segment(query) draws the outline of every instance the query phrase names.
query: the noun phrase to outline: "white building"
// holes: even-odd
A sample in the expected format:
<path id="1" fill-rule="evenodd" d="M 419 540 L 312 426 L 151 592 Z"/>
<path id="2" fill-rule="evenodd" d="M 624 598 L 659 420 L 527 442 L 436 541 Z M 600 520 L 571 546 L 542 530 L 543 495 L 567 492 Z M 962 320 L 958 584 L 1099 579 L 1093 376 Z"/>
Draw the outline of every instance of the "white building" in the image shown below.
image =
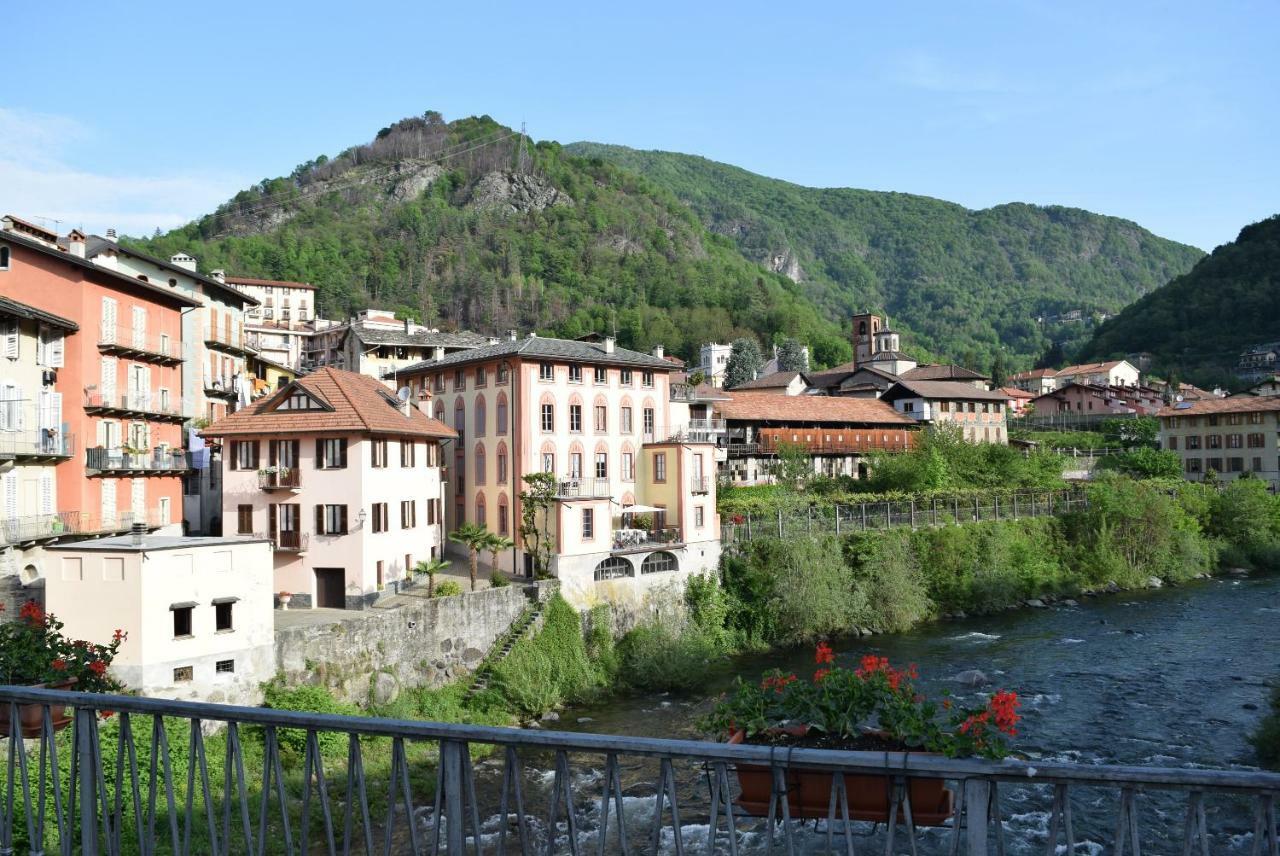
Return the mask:
<path id="1" fill-rule="evenodd" d="M 398 370 L 434 357 L 488 344 L 496 340 L 465 331 L 450 333 L 418 324 L 409 319 L 398 320 L 392 311 L 368 309 L 346 322 L 317 328 L 310 342 L 311 351 L 302 368 L 310 370 L 328 366 L 377 378 L 391 377 L 389 384 L 398 389 L 394 374 Z"/>
<path id="2" fill-rule="evenodd" d="M 211 275 L 228 283 L 258 301 L 258 305 L 245 309 L 245 328 L 248 341 L 263 358 L 296 371 L 301 369 L 305 357 L 310 348 L 310 339 L 314 332 L 316 297 L 314 285 L 294 281 L 272 280 L 225 275 L 220 271 L 213 271 Z"/>
<path id="3" fill-rule="evenodd" d="M 68 636 L 106 645 L 118 629 L 128 634 L 111 669 L 129 688 L 150 696 L 243 704 L 261 703 L 260 684 L 272 677 L 275 671 L 273 592 L 270 544 L 264 540 L 148 535 L 134 534 L 48 547 L 52 566 L 46 580 L 46 609 L 65 623 Z"/>
<path id="4" fill-rule="evenodd" d="M 706 382 L 717 388 L 723 387 L 724 375 L 732 350 L 732 345 L 712 342 L 701 346 L 700 350 L 698 370 L 703 373 Z"/>
<path id="5" fill-rule="evenodd" d="M 1069 366 L 1055 372 L 1055 388 L 1061 388 L 1071 383 L 1095 386 L 1139 386 L 1140 371 L 1126 360 L 1115 360 L 1103 362 Z"/>

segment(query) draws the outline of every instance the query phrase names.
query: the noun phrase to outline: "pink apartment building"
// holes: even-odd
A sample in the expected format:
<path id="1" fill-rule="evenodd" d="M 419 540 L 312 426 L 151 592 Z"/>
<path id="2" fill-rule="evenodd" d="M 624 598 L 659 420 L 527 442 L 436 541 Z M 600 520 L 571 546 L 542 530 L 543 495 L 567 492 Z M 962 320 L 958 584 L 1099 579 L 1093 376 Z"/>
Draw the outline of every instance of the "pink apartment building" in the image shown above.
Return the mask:
<path id="1" fill-rule="evenodd" d="M 292 593 L 294 606 L 362 608 L 388 589 L 395 590 L 417 562 L 442 555 L 444 544 L 440 443 L 455 439 L 455 431 L 390 393 L 378 379 L 325 367 L 210 426 L 201 433 L 224 440 L 223 520 L 226 534 L 269 537 L 273 543 L 275 590 Z"/>
<path id="2" fill-rule="evenodd" d="M 504 571 L 531 575 L 534 562 L 518 535 L 524 474 L 553 472 L 557 479 L 555 506 L 546 525 L 554 545 L 550 571 L 559 578 L 565 595 L 579 603 L 636 598 L 651 588 L 718 567 L 720 551 L 713 444 L 677 421 L 687 420 L 689 409 L 672 407 L 669 375 L 679 367 L 661 357 L 620 348 L 611 337 L 590 341 L 515 336 L 497 343 L 447 354 L 440 348 L 433 359 L 399 370 L 396 377 L 423 398 L 430 396 L 433 416 L 457 430 L 460 439 L 449 452 L 446 522 L 450 530 L 470 520 L 516 540 L 516 547 L 498 560 Z"/>

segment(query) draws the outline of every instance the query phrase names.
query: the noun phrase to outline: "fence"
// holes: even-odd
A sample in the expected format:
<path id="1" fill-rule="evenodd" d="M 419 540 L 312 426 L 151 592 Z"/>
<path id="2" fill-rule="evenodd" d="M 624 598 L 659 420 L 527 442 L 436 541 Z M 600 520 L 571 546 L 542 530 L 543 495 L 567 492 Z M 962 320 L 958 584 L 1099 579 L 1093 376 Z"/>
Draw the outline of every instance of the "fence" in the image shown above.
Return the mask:
<path id="1" fill-rule="evenodd" d="M 903 526 L 918 527 L 1050 516 L 1088 505 L 1087 492 L 1077 488 L 1058 490 L 1026 491 L 998 494 L 936 497 L 807 508 L 789 512 L 782 509 L 760 514 L 735 515 L 722 524 L 722 544 L 726 545 L 761 537 L 788 537 L 816 535 L 838 535 Z"/>
<path id="2" fill-rule="evenodd" d="M 0 704 L 10 712 L 9 752 L 0 811 L 0 851 L 100 854 L 434 853 L 655 853 L 773 851 L 779 838 L 786 854 L 837 849 L 853 856 L 855 835 L 883 838 L 858 844 L 862 852 L 979 854 L 1017 852 L 1142 852 L 1277 854 L 1276 796 L 1280 793 L 1280 774 L 1235 769 L 1173 768 L 960 759 L 917 753 L 831 751 L 354 717 L 0 686 Z M 912 803 L 929 782 L 945 784 L 952 797 L 939 806 Z M 20 739 L 20 704 L 36 704 L 27 746 Z M 755 776 L 762 786 L 751 804 L 740 795 L 739 778 Z M 869 794 L 884 800 L 876 812 L 863 809 Z M 474 759 L 491 752 L 493 760 L 477 766 Z"/>
<path id="3" fill-rule="evenodd" d="M 164 518 L 162 509 L 151 509 L 145 512 L 121 512 L 113 516 L 79 511 L 67 511 L 45 514 L 10 517 L 0 521 L 0 533 L 5 544 L 16 544 L 78 536 L 102 535 L 129 531 L 134 522 L 144 522 L 151 528 L 167 525 L 170 521 Z"/>

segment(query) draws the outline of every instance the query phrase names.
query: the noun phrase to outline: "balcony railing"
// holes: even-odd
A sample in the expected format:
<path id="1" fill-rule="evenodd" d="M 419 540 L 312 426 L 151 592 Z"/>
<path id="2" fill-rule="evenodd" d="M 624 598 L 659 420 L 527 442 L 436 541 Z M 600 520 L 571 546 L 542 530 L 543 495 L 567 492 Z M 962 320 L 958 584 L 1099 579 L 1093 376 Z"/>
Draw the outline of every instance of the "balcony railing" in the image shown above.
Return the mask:
<path id="1" fill-rule="evenodd" d="M 571 478 L 557 482 L 556 491 L 556 496 L 560 498 L 606 498 L 611 496 L 610 487 L 610 481 L 606 478 Z"/>
<path id="2" fill-rule="evenodd" d="M 1110 853 L 1276 853 L 1278 773 L 1237 768 L 1197 768 L 957 758 L 922 753 L 843 751 L 553 731 L 327 714 L 141 697 L 1 686 L 0 701 L 11 713 L 9 796 L 0 807 L 0 847 L 16 852 L 121 853 L 393 852 L 398 853 L 591 853 L 768 852 L 781 853 L 856 852 L 867 853 L 1042 853 L 1086 847 Z M 931 783 L 950 791 L 942 805 L 912 804 Z M 37 719 L 25 745 L 18 709 L 32 705 Z M 748 802 L 740 790 L 747 776 L 761 785 Z M 869 791 L 885 800 L 868 808 Z M 71 721 L 61 738 L 54 729 Z"/>
<path id="3" fill-rule="evenodd" d="M 279 530 L 270 539 L 275 550 L 286 552 L 302 552 L 308 549 L 309 541 L 309 533 L 293 530 Z"/>
<path id="4" fill-rule="evenodd" d="M 229 375 L 224 376 L 212 375 L 206 375 L 204 379 L 204 389 L 207 395 L 234 398 L 237 394 L 237 376 Z"/>
<path id="5" fill-rule="evenodd" d="M 64 434 L 55 429 L 38 429 L 33 431 L 0 431 L 0 459 L 13 458 L 63 458 L 73 456 L 75 448 L 75 436 L 71 434 Z"/>
<path id="6" fill-rule="evenodd" d="M 206 327 L 204 335 L 205 344 L 209 347 L 241 354 L 247 354 L 253 350 L 245 338 L 243 331 L 230 330 L 220 327 Z"/>
<path id="7" fill-rule="evenodd" d="M 145 331 L 104 325 L 100 329 L 98 344 L 99 350 L 104 353 L 121 355 L 136 359 L 168 365 L 176 365 L 183 361 L 180 339 L 164 335 L 147 335 Z"/>
<path id="8" fill-rule="evenodd" d="M 717 419 L 694 419 L 684 424 L 660 428 L 654 433 L 657 438 L 662 438 L 669 442 L 704 443 L 717 443 L 726 433 L 727 427 L 725 420 Z M 647 436 L 644 442 L 653 442 Z"/>
<path id="9" fill-rule="evenodd" d="M 711 476 L 692 476 L 690 479 L 690 489 L 692 494 L 705 494 L 709 493 L 714 484 L 714 480 Z"/>
<path id="10" fill-rule="evenodd" d="M 649 529 L 631 528 L 624 527 L 613 530 L 612 549 L 616 551 L 639 550 L 681 543 L 682 538 L 678 527 L 666 527 Z"/>
<path id="11" fill-rule="evenodd" d="M 258 483 L 261 490 L 296 489 L 300 487 L 300 469 L 296 467 L 281 467 L 274 469 L 266 469 L 258 471 Z"/>
<path id="12" fill-rule="evenodd" d="M 131 530 L 133 522 L 145 522 L 149 528 L 157 528 L 168 523 L 159 509 L 152 509 L 142 513 L 124 512 L 106 516 L 79 511 L 67 511 L 50 514 L 19 516 L 0 520 L 0 531 L 5 543 L 10 545 L 71 537 L 80 537 L 111 534 Z"/>
<path id="13" fill-rule="evenodd" d="M 171 396 L 167 401 L 159 395 L 148 392 L 132 392 L 108 396 L 97 393 L 86 394 L 84 405 L 86 412 L 94 413 L 132 415 L 176 421 L 183 421 L 185 417 Z"/>
<path id="14" fill-rule="evenodd" d="M 133 473 L 138 474 L 182 472 L 190 468 L 185 452 L 157 447 L 146 451 L 134 451 L 121 447 L 91 447 L 86 450 L 86 466 L 88 470 L 98 473 Z"/>

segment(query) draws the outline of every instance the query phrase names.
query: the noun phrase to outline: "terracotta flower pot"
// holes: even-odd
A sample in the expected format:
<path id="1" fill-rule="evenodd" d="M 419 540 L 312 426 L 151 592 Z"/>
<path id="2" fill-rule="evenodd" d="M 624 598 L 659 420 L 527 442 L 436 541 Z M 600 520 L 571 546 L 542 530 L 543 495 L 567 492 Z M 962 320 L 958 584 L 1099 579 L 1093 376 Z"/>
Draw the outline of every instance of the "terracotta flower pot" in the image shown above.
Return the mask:
<path id="1" fill-rule="evenodd" d="M 19 724 L 23 738 L 32 738 L 41 736 L 43 728 L 43 706 L 36 703 L 18 704 Z M 55 732 L 63 730 L 72 720 L 72 716 L 65 705 L 50 705 L 51 722 Z M 0 737 L 8 737 L 11 729 L 10 704 L 0 703 Z M 60 682 L 35 684 L 31 687 L 62 690 L 71 688 L 76 682 L 74 678 Z"/>
<path id="2" fill-rule="evenodd" d="M 791 769 L 784 774 L 790 815 L 793 819 L 828 818 L 833 777 L 830 771 Z M 876 775 L 845 775 L 849 819 L 888 824 L 893 792 L 893 777 Z M 916 826 L 940 826 L 954 814 L 954 795 L 941 778 L 910 778 L 908 784 L 913 821 Z M 741 793 L 736 803 L 752 816 L 766 817 L 768 813 L 773 774 L 768 766 L 738 763 L 736 770 Z M 727 742 L 734 744 L 745 743 L 745 732 L 735 729 Z M 801 737 L 808 729 L 786 728 L 786 733 Z M 900 807 L 898 820 L 905 822 L 905 814 Z"/>

